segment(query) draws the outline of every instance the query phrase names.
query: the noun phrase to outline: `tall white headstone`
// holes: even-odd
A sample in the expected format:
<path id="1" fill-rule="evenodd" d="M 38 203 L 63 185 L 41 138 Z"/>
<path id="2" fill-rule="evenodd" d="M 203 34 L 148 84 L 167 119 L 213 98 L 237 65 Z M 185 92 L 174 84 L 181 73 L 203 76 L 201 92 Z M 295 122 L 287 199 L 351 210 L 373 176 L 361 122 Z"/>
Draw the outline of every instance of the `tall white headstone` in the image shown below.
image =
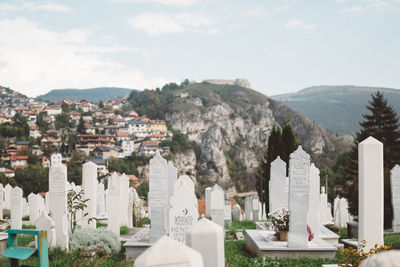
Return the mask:
<path id="1" fill-rule="evenodd" d="M 97 165 L 90 161 L 82 165 L 82 188 L 84 191 L 84 199 L 90 199 L 86 202 L 87 206 L 83 213 L 88 213 L 83 219 L 82 228 L 87 228 L 96 229 L 96 221 L 92 218 L 96 218 L 97 200 Z"/>
<path id="2" fill-rule="evenodd" d="M 5 204 L 4 202 L 5 209 L 10 209 L 11 205 L 11 192 L 12 186 L 9 184 L 7 184 L 4 189 L 4 198 Z"/>
<path id="3" fill-rule="evenodd" d="M 255 221 L 255 222 L 260 220 L 259 215 L 260 206 L 259 203 L 260 203 L 259 201 L 259 197 L 257 196 L 253 196 L 252 199 L 252 213 L 253 217 L 252 220 Z"/>
<path id="4" fill-rule="evenodd" d="M 297 150 L 290 155 L 289 166 L 289 207 L 290 215 L 288 241 L 288 247 L 292 248 L 301 247 L 308 247 L 307 218 L 307 213 L 309 205 L 309 189 L 310 167 L 310 156 L 299 146 Z"/>
<path id="5" fill-rule="evenodd" d="M 129 195 L 129 177 L 124 174 L 120 176 L 120 204 L 119 208 L 120 218 L 120 226 L 128 226 L 128 215 Z"/>
<path id="6" fill-rule="evenodd" d="M 21 188 L 17 187 L 11 189 L 11 209 L 10 211 L 11 215 L 10 214 L 11 220 L 11 229 L 22 229 L 22 198 L 23 192 Z"/>
<path id="7" fill-rule="evenodd" d="M 67 224 L 67 166 L 60 164 L 56 164 L 51 166 L 49 172 L 49 204 L 50 216 L 54 221 L 56 225 L 55 227 L 56 231 L 56 239 L 57 245 L 65 249 L 69 249 L 68 225 Z"/>
<path id="8" fill-rule="evenodd" d="M 328 203 L 327 196 L 327 195 L 325 192 L 325 188 L 323 185 L 321 188 L 320 200 L 319 209 L 320 224 L 324 225 L 329 224 L 331 224 L 333 220 L 330 203 Z"/>
<path id="9" fill-rule="evenodd" d="M 149 248 L 142 253 L 135 261 L 135 267 L 160 267 L 158 266 L 167 267 L 203 267 L 203 260 L 201 254 L 193 249 L 166 236 L 163 236 Z"/>
<path id="10" fill-rule="evenodd" d="M 162 236 L 167 234 L 167 201 L 167 162 L 160 154 L 157 150 L 155 157 L 150 160 L 149 175 L 150 175 L 149 182 L 149 206 L 151 210 L 150 218 L 151 220 L 150 241 L 154 242 Z"/>
<path id="11" fill-rule="evenodd" d="M 222 267 L 225 266 L 224 251 L 224 229 L 219 225 L 211 221 L 206 218 L 202 218 L 192 227 L 188 230 L 187 235 L 187 245 L 197 251 L 202 255 L 204 262 L 204 266 Z"/>
<path id="12" fill-rule="evenodd" d="M 134 194 L 132 190 L 134 188 L 129 188 L 129 201 L 127 213 L 128 219 L 128 227 L 131 228 L 133 227 L 133 216 L 134 198 Z"/>
<path id="13" fill-rule="evenodd" d="M 99 182 L 97 186 L 97 208 L 96 210 L 97 218 L 101 219 L 107 217 L 106 213 L 105 194 L 104 186 L 103 182 Z"/>
<path id="14" fill-rule="evenodd" d="M 270 176 L 269 187 L 269 212 L 271 213 L 277 210 L 284 208 L 288 209 L 288 179 L 286 175 L 286 163 L 278 156 L 275 160 L 271 162 Z"/>
<path id="15" fill-rule="evenodd" d="M 252 197 L 250 196 L 246 196 L 245 199 L 245 220 L 252 220 Z"/>
<path id="16" fill-rule="evenodd" d="M 184 183 L 179 183 L 179 178 L 175 184 L 176 189 L 173 195 L 170 200 L 170 204 L 171 206 L 169 214 L 169 237 L 175 240 L 180 242 L 185 243 L 186 238 L 185 236 L 187 229 L 194 225 L 197 221 L 198 217 L 197 199 L 193 191 L 193 188 L 188 185 Z"/>
<path id="17" fill-rule="evenodd" d="M 25 216 L 29 216 L 29 206 L 26 199 L 27 198 L 23 198 L 21 199 L 22 203 L 22 214 L 23 218 Z"/>
<path id="18" fill-rule="evenodd" d="M 339 219 L 338 226 L 342 228 L 347 227 L 347 222 L 349 221 L 348 204 L 348 200 L 342 197 L 339 201 L 338 206 L 338 213 Z"/>
<path id="19" fill-rule="evenodd" d="M 119 208 L 120 206 L 120 177 L 114 172 L 111 176 L 108 181 L 108 188 L 107 203 L 108 210 L 107 208 L 108 222 L 107 229 L 113 232 L 119 236 L 120 236 L 120 222 L 119 224 L 120 212 Z"/>
<path id="20" fill-rule="evenodd" d="M 392 205 L 393 209 L 393 217 L 392 226 L 393 232 L 399 232 L 400 230 L 400 167 L 397 163 L 390 172 L 391 176 L 390 178 L 391 184 Z"/>
<path id="21" fill-rule="evenodd" d="M 174 192 L 175 185 L 177 181 L 177 170 L 170 161 L 169 163 L 168 161 L 167 168 L 166 190 L 166 226 L 167 232 L 170 228 L 169 221 L 170 216 L 169 213 L 171 208 L 171 204 L 170 200 Z M 194 191 L 194 184 L 192 181 L 193 187 L 193 193 Z M 187 178 L 191 179 L 188 177 L 187 177 Z"/>
<path id="22" fill-rule="evenodd" d="M 228 200 L 225 201 L 224 212 L 224 220 L 225 226 L 231 227 L 232 223 L 232 215 L 231 202 Z"/>
<path id="23" fill-rule="evenodd" d="M 205 215 L 209 217 L 211 217 L 211 205 L 210 200 L 211 202 L 210 197 L 211 189 L 212 189 L 211 187 L 207 187 L 206 189 L 205 187 L 205 195 L 206 209 L 206 213 Z"/>
<path id="24" fill-rule="evenodd" d="M 40 212 L 40 201 L 39 196 L 33 193 L 30 193 L 28 196 L 29 208 L 29 220 L 31 225 L 33 225 L 39 217 L 41 213 Z"/>
<path id="25" fill-rule="evenodd" d="M 232 209 L 232 220 L 235 221 L 241 221 L 241 208 L 237 203 Z"/>
<path id="26" fill-rule="evenodd" d="M 216 184 L 212 189 L 211 192 L 210 196 L 211 200 L 211 215 L 212 221 L 216 223 L 222 227 L 223 229 L 224 225 L 224 214 L 225 198 L 223 189 Z"/>
<path id="27" fill-rule="evenodd" d="M 366 240 L 365 249 L 367 251 L 375 246 L 374 244 L 383 245 L 384 215 L 384 184 L 383 175 L 384 171 L 383 164 L 383 144 L 374 138 L 373 137 L 369 137 L 362 142 L 358 144 L 358 157 L 359 179 L 359 219 L 358 238 L 360 243 L 362 240 Z"/>
<path id="28" fill-rule="evenodd" d="M 310 167 L 310 171 L 309 192 L 309 202 L 307 220 L 309 226 L 314 235 L 314 239 L 319 239 L 320 228 L 319 215 L 319 209 L 315 207 L 317 206 L 315 205 L 319 203 L 320 189 L 320 173 L 319 169 L 315 167 L 314 163 L 312 163 Z"/>

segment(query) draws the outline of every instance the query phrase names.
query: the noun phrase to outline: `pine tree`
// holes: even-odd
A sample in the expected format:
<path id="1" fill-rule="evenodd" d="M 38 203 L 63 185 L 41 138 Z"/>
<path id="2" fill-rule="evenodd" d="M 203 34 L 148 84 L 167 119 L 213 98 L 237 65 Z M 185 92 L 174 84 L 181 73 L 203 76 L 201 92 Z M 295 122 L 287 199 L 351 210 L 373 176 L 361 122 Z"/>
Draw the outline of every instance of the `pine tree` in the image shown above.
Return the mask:
<path id="1" fill-rule="evenodd" d="M 77 132 L 81 134 L 85 134 L 86 133 L 86 129 L 84 121 L 82 117 L 81 115 L 77 129 Z"/>
<path id="2" fill-rule="evenodd" d="M 393 213 L 392 212 L 390 181 L 390 170 L 394 165 L 400 161 L 400 141 L 399 118 L 393 108 L 388 104 L 387 100 L 380 91 L 371 95 L 372 99 L 366 107 L 369 112 L 363 115 L 364 121 L 360 122 L 361 130 L 357 133 L 354 147 L 351 153 L 351 159 L 348 163 L 347 168 L 347 173 L 346 177 L 347 185 L 344 196 L 349 200 L 349 210 L 351 214 L 355 216 L 358 215 L 358 144 L 370 136 L 372 136 L 383 143 L 384 149 L 384 211 L 385 227 L 390 227 L 392 222 Z"/>
<path id="3" fill-rule="evenodd" d="M 292 152 L 296 150 L 297 146 L 296 138 L 288 121 L 286 121 L 283 127 L 281 141 L 282 139 L 282 152 L 281 156 L 282 160 L 286 162 L 287 164 L 287 173 L 288 175 L 289 161 L 289 157 Z"/>

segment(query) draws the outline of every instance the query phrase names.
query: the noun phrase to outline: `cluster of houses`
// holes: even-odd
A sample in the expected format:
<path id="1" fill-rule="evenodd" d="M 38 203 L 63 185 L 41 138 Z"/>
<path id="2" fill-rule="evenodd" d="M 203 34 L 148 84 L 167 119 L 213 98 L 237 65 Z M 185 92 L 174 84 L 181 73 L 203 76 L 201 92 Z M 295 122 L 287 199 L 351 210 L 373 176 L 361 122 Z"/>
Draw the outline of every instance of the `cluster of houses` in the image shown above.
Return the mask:
<path id="1" fill-rule="evenodd" d="M 130 156 L 134 152 L 149 155 L 155 154 L 157 149 L 169 154 L 169 147 L 158 147 L 161 141 L 171 138 L 172 133 L 168 131 L 165 120 L 154 120 L 146 115 L 140 115 L 134 110 L 122 112 L 123 106 L 127 104 L 127 98 L 118 98 L 100 103 L 94 103 L 86 100 L 70 101 L 66 99 L 48 103 L 33 98 L 29 98 L 7 88 L 0 87 L 0 124 L 8 122 L 12 123 L 12 118 L 18 113 L 26 117 L 30 126 L 29 137 L 30 141 L 22 141 L 11 138 L 5 140 L 7 145 L 0 153 L 0 159 L 10 168 L 0 168 L 0 172 L 12 177 L 16 169 L 28 167 L 28 155 L 21 155 L 21 151 L 28 151 L 28 146 L 34 155 L 40 156 L 43 167 L 49 167 L 51 160 L 43 151 L 45 147 L 50 147 L 54 150 L 62 153 L 63 161 L 68 160 L 73 150 L 77 150 L 87 157 L 92 158 L 99 166 L 105 166 L 109 158 L 124 158 Z M 68 114 L 72 127 L 68 129 L 56 129 L 55 125 L 57 115 Z M 49 127 L 44 132 L 38 124 L 39 114 L 42 121 L 46 122 Z M 77 133 L 77 127 L 82 120 L 84 124 L 85 133 Z M 76 138 L 71 148 L 70 135 L 75 134 Z M 107 171 L 105 167 L 103 171 Z"/>

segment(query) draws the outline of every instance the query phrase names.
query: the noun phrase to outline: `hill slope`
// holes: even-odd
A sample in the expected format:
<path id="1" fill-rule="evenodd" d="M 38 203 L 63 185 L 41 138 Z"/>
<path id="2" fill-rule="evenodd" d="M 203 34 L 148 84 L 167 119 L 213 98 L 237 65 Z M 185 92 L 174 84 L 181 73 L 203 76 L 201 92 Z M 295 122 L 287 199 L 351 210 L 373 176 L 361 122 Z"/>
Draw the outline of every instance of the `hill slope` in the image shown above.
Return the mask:
<path id="1" fill-rule="evenodd" d="M 378 90 L 383 92 L 388 101 L 400 115 L 400 90 L 394 89 L 371 87 L 343 86 L 316 86 L 307 88 L 295 93 L 273 96 L 271 98 L 281 102 L 300 112 L 310 119 L 315 121 L 332 132 L 342 135 L 352 135 L 359 130 L 359 122 L 362 121 L 362 114 L 365 114 L 367 111 L 365 107 L 371 99 L 371 94 Z"/>
<path id="2" fill-rule="evenodd" d="M 350 145 L 340 138 L 283 104 L 273 100 L 256 91 L 238 86 L 226 85 L 215 85 L 199 83 L 172 91 L 175 97 L 171 98 L 165 118 L 171 127 L 188 135 L 189 139 L 197 144 L 197 151 L 191 151 L 174 156 L 173 160 L 179 170 L 184 170 L 186 174 L 196 178 L 201 189 L 216 182 L 228 190 L 228 192 L 247 190 L 255 190 L 255 171 L 258 165 L 258 160 L 257 156 L 260 149 L 266 146 L 269 135 L 274 125 L 282 125 L 288 118 L 296 136 L 300 139 L 304 149 L 310 154 L 313 160 L 319 168 L 332 165 L 339 153 L 349 149 Z"/>
<path id="3" fill-rule="evenodd" d="M 119 97 L 126 97 L 131 93 L 133 89 L 122 88 L 114 87 L 98 87 L 100 88 L 80 89 L 54 89 L 47 93 L 37 97 L 44 101 L 54 101 L 58 100 L 67 99 L 73 101 L 84 99 L 94 102 L 98 102 L 100 100 L 108 100 Z"/>

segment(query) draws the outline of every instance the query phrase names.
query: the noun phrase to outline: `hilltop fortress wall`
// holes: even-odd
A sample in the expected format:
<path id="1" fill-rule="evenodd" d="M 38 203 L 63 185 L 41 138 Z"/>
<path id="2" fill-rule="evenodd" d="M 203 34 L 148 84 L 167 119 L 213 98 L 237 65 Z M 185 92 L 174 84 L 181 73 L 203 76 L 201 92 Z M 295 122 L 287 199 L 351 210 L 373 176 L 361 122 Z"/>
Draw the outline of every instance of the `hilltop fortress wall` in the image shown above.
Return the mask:
<path id="1" fill-rule="evenodd" d="M 211 83 L 209 84 L 226 85 L 236 85 L 241 86 L 247 88 L 251 88 L 251 86 L 250 82 L 246 79 L 225 80 L 221 79 L 206 79 L 208 80 L 204 80 L 201 82 Z"/>

